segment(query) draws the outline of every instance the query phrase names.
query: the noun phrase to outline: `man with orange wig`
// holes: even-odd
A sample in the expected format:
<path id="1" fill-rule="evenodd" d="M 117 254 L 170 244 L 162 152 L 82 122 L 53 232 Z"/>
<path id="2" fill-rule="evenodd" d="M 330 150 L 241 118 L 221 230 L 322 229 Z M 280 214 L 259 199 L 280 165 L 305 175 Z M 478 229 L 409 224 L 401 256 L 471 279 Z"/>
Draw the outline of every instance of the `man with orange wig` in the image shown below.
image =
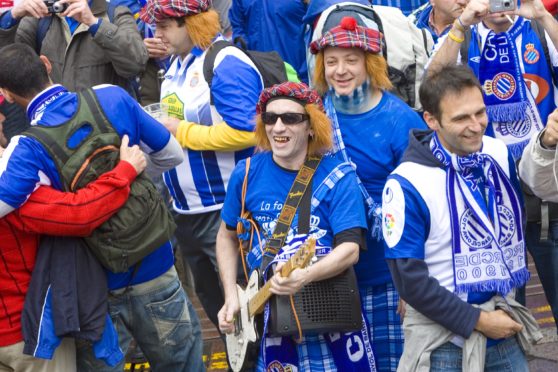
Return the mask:
<path id="1" fill-rule="evenodd" d="M 317 93 L 302 83 L 287 82 L 266 89 L 262 92 L 257 108 L 256 141 L 263 152 L 239 163 L 232 174 L 222 214 L 222 222 L 217 239 L 217 255 L 225 296 L 225 304 L 219 313 L 219 325 L 222 332 L 230 333 L 235 330 L 234 318 L 240 306 L 236 288 L 238 254 L 236 226 L 243 215 L 243 210 L 249 211 L 258 230 L 246 258 L 246 265 L 250 271 L 261 269 L 263 279 L 271 282 L 271 292 L 281 298 L 301 294 L 302 289 L 312 292 L 312 286 L 331 285 L 322 280 L 333 278 L 352 268 L 359 258 L 359 248 L 363 247 L 366 224 L 363 201 L 359 194 L 355 173 L 350 164 L 331 157 L 322 157 L 332 146 L 331 124 L 325 113 L 321 99 Z M 375 359 L 369 342 L 368 329 L 357 304 L 361 327 L 355 333 L 353 329 L 330 329 L 324 326 L 322 332 L 308 332 L 303 321 L 295 330 L 299 343 L 274 331 L 269 325 L 277 321 L 279 312 L 292 310 L 279 306 L 276 311 L 266 307 L 264 338 L 255 370 L 340 371 L 375 371 Z M 311 266 L 296 269 L 284 278 L 278 270 L 299 249 L 308 237 L 316 238 L 316 254 L 320 259 Z M 300 191 L 303 195 L 292 221 L 286 224 L 284 243 L 273 244 L 279 239 L 278 227 L 292 207 L 288 201 L 292 198 L 291 185 L 307 178 L 308 192 Z M 299 297 L 302 303 L 309 297 L 314 304 L 317 297 L 324 301 L 318 306 L 328 309 L 334 299 L 319 296 Z M 311 177 L 307 175 L 310 168 L 316 169 Z M 243 193 L 243 182 L 248 186 Z"/>
<path id="2" fill-rule="evenodd" d="M 237 162 L 251 154 L 255 142 L 253 133 L 256 102 L 263 85 L 261 76 L 249 57 L 236 47 L 226 47 L 217 53 L 212 69 L 213 78 L 209 83 L 204 77 L 204 62 L 209 49 L 224 38 L 220 33 L 219 16 L 212 8 L 210 0 L 148 0 L 147 5 L 139 16 L 146 22 L 156 24 L 156 37 L 160 38 L 172 55 L 173 61 L 164 78 L 161 89 L 161 101 L 168 105 L 171 118 L 164 123 L 176 137 L 184 149 L 185 161 L 176 168 L 165 173 L 164 180 L 173 198 L 173 208 L 177 212 L 175 220 L 178 227 L 175 233 L 185 260 L 191 268 L 195 282 L 196 292 L 209 318 L 217 325 L 217 313 L 224 302 L 219 282 L 215 257 L 215 240 L 220 222 L 220 213 L 230 175 Z"/>

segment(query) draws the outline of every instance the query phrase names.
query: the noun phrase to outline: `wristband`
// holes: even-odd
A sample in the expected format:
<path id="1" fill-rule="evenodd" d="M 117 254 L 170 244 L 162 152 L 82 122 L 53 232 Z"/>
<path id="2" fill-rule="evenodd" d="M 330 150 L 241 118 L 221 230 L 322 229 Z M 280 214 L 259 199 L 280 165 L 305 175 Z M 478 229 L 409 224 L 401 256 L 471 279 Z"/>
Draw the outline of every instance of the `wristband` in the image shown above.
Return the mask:
<path id="1" fill-rule="evenodd" d="M 452 40 L 457 43 L 463 43 L 464 41 L 464 37 L 462 37 L 460 38 L 453 34 L 451 30 L 448 33 L 448 37 Z"/>
<path id="2" fill-rule="evenodd" d="M 461 31 L 465 32 L 466 28 L 467 28 L 462 22 L 460 18 L 460 16 L 456 18 L 457 21 L 460 27 Z"/>

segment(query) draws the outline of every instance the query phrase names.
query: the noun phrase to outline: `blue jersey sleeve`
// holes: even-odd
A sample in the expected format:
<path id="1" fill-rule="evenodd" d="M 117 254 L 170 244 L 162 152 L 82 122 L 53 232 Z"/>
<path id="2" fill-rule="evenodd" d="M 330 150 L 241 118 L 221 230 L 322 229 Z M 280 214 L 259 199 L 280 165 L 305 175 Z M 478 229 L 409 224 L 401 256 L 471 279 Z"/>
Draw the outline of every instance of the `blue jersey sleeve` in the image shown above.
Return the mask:
<path id="1" fill-rule="evenodd" d="M 246 160 L 241 160 L 236 166 L 231 175 L 227 188 L 224 204 L 221 213 L 221 217 L 224 223 L 229 226 L 236 226 L 237 220 L 241 213 L 241 201 L 242 185 L 244 180 L 246 165 Z"/>
<path id="2" fill-rule="evenodd" d="M 364 207 L 364 202 L 356 180 L 356 176 L 354 172 L 350 172 L 340 179 L 330 193 L 330 197 L 328 198 L 330 226 L 334 235 L 346 230 L 359 227 L 367 229 Z"/>
<path id="3" fill-rule="evenodd" d="M 214 68 L 214 77 L 212 82 L 211 93 L 213 97 L 216 110 L 227 124 L 234 129 L 246 131 L 253 131 L 255 128 L 256 105 L 258 101 L 260 93 L 263 88 L 260 75 L 254 68 L 233 55 L 228 55 Z"/>
<path id="4" fill-rule="evenodd" d="M 2 29 L 6 30 L 11 28 L 17 25 L 18 24 L 18 20 L 14 19 L 12 15 L 11 10 L 6 11 L 0 15 L 0 29 Z"/>
<path id="5" fill-rule="evenodd" d="M 148 154 L 162 150 L 170 140 L 170 133 L 164 126 L 145 112 L 142 108 L 125 90 L 120 87 L 111 85 L 102 85 L 94 88 L 101 106 L 106 116 L 120 136 L 129 135 L 131 145 L 137 144 Z"/>
<path id="6" fill-rule="evenodd" d="M 390 175 L 382 193 L 382 229 L 384 240 L 386 245 L 385 254 L 386 259 L 409 258 L 424 259 L 424 244 L 428 236 L 430 228 L 430 215 L 427 207 L 423 199 L 412 185 L 405 178 L 395 175 Z"/>
<path id="7" fill-rule="evenodd" d="M 61 188 L 54 164 L 41 145 L 34 140 L 27 137 L 18 136 L 14 137 L 5 151 L 0 166 L 3 170 L 0 176 L 0 200 L 14 208 L 18 208 L 26 201 L 30 194 L 34 191 L 38 184 L 52 184 L 57 190 Z"/>

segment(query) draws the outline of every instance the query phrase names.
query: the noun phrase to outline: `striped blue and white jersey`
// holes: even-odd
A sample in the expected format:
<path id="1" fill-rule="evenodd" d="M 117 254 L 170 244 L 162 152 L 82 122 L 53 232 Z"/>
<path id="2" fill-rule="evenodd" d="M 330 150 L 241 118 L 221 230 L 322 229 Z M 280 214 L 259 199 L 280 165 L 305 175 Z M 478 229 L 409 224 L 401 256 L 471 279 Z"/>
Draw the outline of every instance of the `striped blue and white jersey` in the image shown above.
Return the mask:
<path id="1" fill-rule="evenodd" d="M 183 59 L 176 57 L 165 76 L 161 90 L 161 101 L 167 104 L 171 116 L 194 123 L 208 126 L 223 122 L 234 129 L 244 131 L 253 131 L 255 127 L 255 108 L 264 83 L 256 67 L 247 55 L 237 48 L 228 47 L 219 52 L 215 60 L 211 92 L 213 96 L 214 105 L 210 105 L 210 90 L 203 74 L 203 65 L 206 52 L 195 46 L 189 54 Z M 203 213 L 221 209 L 230 176 L 237 162 L 251 155 L 253 148 L 236 151 L 198 151 L 184 148 L 185 162 L 164 174 L 164 180 L 173 198 L 173 207 L 178 213 L 185 214 Z M 220 35 L 215 41 L 224 39 Z"/>

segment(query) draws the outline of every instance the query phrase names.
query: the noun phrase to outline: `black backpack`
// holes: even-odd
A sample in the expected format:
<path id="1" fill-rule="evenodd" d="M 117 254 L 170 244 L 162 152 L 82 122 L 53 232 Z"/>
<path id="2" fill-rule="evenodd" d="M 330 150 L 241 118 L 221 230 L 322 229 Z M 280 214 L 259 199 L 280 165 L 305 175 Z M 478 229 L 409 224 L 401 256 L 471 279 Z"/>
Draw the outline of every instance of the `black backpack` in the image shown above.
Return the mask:
<path id="1" fill-rule="evenodd" d="M 293 81 L 300 82 L 293 67 L 282 59 L 280 55 L 275 51 L 263 52 L 251 50 L 247 50 L 236 45 L 229 41 L 224 40 L 220 40 L 213 43 L 208 49 L 204 60 L 203 69 L 204 77 L 211 91 L 212 82 L 214 75 L 214 65 L 217 54 L 223 49 L 227 47 L 234 47 L 240 50 L 247 55 L 254 64 L 262 76 L 264 87 L 269 87 L 273 85 L 289 81 Z M 213 96 L 211 93 L 210 102 L 213 105 Z"/>
<path id="2" fill-rule="evenodd" d="M 39 126 L 32 127 L 22 134 L 38 140 L 48 152 L 55 164 L 64 190 L 73 192 L 82 188 L 102 174 L 114 168 L 119 160 L 119 148 L 121 139 L 105 116 L 92 90 L 86 90 L 78 94 L 78 109 L 72 118 L 63 124 L 51 127 Z M 130 267 L 140 262 L 143 258 L 157 249 L 171 238 L 176 227 L 172 217 L 161 196 L 148 176 L 143 171 L 132 184 L 128 200 L 122 208 L 93 232 L 91 236 L 84 238 L 86 243 L 103 266 L 116 273 L 129 271 Z M 89 131 L 77 146 L 69 145 L 69 139 L 80 129 L 86 127 Z"/>

